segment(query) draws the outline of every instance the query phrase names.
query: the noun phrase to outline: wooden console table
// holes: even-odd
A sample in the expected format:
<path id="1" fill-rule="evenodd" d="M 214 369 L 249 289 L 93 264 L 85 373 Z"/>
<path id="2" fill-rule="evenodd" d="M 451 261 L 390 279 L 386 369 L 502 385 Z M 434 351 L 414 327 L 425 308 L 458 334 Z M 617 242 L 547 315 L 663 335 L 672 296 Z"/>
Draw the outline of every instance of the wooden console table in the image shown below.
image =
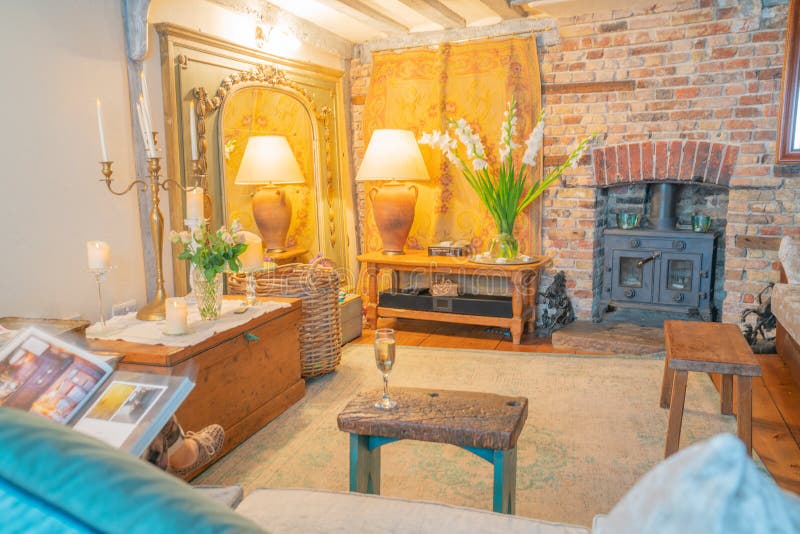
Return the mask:
<path id="1" fill-rule="evenodd" d="M 366 305 L 366 318 L 371 328 L 376 328 L 378 317 L 392 317 L 418 319 L 509 328 L 511 332 L 513 344 L 519 344 L 526 322 L 531 333 L 535 328 L 536 310 L 536 300 L 541 268 L 550 263 L 552 258 L 542 258 L 534 263 L 519 265 L 490 265 L 471 262 L 466 257 L 429 256 L 422 252 L 408 252 L 403 255 L 384 255 L 381 251 L 358 255 L 358 260 L 364 264 L 368 275 L 368 301 Z M 435 274 L 474 275 L 505 278 L 510 280 L 512 288 L 512 318 L 402 309 L 379 306 L 377 277 L 380 269 L 389 269 L 394 273 L 402 271 Z"/>
<path id="2" fill-rule="evenodd" d="M 258 299 L 288 302 L 290 307 L 281 308 L 254 318 L 246 323 L 219 333 L 193 346 L 183 347 L 145 344 L 121 341 L 89 339 L 90 349 L 117 352 L 123 355 L 119 368 L 135 371 L 175 374 L 196 374 L 195 387 L 175 414 L 185 430 L 198 430 L 210 424 L 220 424 L 225 430 L 225 440 L 222 452 L 215 461 L 242 442 L 304 396 L 306 383 L 301 379 L 301 363 L 298 328 L 302 317 L 300 299 L 271 297 Z M 187 480 L 196 475 L 199 471 L 188 475 Z"/>

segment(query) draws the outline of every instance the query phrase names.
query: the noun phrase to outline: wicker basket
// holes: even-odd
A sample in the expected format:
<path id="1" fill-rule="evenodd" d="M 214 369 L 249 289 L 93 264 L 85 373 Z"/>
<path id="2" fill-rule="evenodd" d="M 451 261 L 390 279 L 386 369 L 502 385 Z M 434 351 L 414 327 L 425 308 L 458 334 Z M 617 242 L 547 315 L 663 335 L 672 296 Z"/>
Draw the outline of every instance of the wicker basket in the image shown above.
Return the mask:
<path id="1" fill-rule="evenodd" d="M 302 378 L 310 378 L 332 372 L 340 364 L 342 339 L 341 312 L 338 300 L 340 279 L 335 269 L 319 262 L 308 264 L 295 263 L 282 265 L 273 270 L 256 274 L 256 293 L 260 296 L 273 296 L 301 298 L 303 318 L 300 328 L 300 342 L 302 373 Z M 244 294 L 246 289 L 246 280 L 244 274 L 230 274 L 228 278 L 228 292 L 232 294 Z"/>

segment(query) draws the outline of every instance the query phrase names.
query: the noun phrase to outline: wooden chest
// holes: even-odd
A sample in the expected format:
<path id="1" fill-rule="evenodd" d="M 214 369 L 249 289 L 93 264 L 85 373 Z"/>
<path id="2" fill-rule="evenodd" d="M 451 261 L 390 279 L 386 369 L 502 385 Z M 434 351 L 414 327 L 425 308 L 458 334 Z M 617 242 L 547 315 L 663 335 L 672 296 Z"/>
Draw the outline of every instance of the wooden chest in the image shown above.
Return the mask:
<path id="1" fill-rule="evenodd" d="M 174 347 L 159 345 L 147 345 L 122 341 L 90 340 L 91 349 L 120 352 L 124 355 L 119 368 L 146 372 L 195 375 L 195 387 L 176 413 L 184 430 L 198 430 L 210 424 L 219 424 L 226 430 L 223 454 L 231 450 L 284 411 L 304 395 L 306 385 L 300 376 L 301 366 L 298 327 L 301 320 L 300 299 L 269 298 L 290 303 L 291 307 L 279 309 L 256 318 L 247 323 L 217 334 L 199 344 L 188 347 Z"/>

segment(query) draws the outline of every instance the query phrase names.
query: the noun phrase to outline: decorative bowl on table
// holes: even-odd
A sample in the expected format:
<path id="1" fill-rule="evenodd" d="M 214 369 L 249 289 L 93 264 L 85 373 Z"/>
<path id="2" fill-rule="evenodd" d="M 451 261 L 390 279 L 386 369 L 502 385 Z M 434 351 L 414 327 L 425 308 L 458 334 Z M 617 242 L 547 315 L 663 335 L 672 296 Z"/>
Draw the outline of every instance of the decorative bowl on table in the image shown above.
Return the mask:
<path id="1" fill-rule="evenodd" d="M 625 230 L 629 230 L 638 227 L 639 223 L 639 214 L 635 213 L 616 213 L 616 220 L 618 228 Z"/>

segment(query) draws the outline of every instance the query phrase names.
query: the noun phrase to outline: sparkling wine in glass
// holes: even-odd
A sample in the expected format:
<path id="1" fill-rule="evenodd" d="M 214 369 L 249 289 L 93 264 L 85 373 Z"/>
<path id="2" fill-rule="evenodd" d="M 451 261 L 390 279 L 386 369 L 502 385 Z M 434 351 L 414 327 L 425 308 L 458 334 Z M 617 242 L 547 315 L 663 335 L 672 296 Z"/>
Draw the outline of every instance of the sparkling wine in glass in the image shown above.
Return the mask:
<path id="1" fill-rule="evenodd" d="M 375 330 L 375 336 L 374 345 L 376 366 L 383 375 L 384 383 L 384 393 L 382 399 L 374 407 L 381 409 L 391 409 L 396 407 L 396 402 L 390 399 L 388 391 L 388 385 L 389 375 L 396 361 L 395 342 L 394 330 L 389 328 L 383 328 Z"/>

